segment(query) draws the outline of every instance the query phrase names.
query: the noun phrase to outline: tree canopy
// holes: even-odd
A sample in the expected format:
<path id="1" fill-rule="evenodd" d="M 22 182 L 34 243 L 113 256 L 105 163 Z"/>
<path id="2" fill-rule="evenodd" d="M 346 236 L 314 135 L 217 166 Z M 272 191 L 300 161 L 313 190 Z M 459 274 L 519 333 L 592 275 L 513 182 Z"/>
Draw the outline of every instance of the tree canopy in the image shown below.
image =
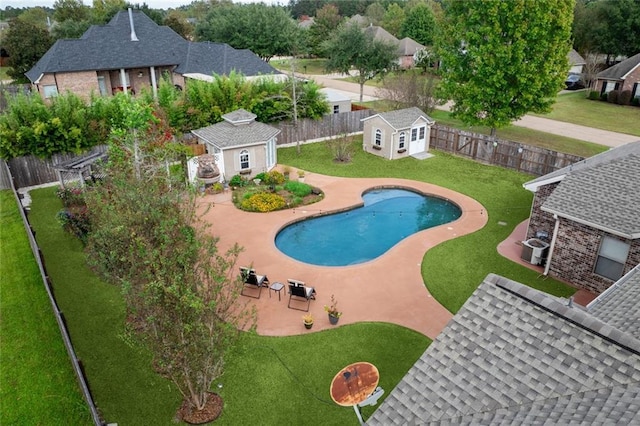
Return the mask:
<path id="1" fill-rule="evenodd" d="M 432 46 L 436 32 L 436 21 L 435 16 L 431 8 L 427 4 L 421 3 L 412 9 L 407 15 L 402 25 L 399 38 L 409 37 L 419 43 L 425 46 Z"/>
<path id="2" fill-rule="evenodd" d="M 569 68 L 567 56 L 571 46 L 570 38 L 573 8 L 573 0 L 514 0 L 502 2 L 475 2 L 452 0 L 445 5 L 445 25 L 441 33 L 440 53 L 443 64 L 442 68 L 441 97 L 453 101 L 453 115 L 469 125 L 486 125 L 493 129 L 504 126 L 532 111 L 540 113 L 548 111 L 563 83 Z"/>
<path id="3" fill-rule="evenodd" d="M 8 66 L 12 68 L 7 73 L 17 82 L 29 82 L 24 74 L 31 69 L 53 44 L 53 40 L 46 28 L 19 18 L 11 22 L 3 43 L 9 55 Z"/>
<path id="4" fill-rule="evenodd" d="M 396 46 L 374 39 L 372 34 L 365 32 L 355 24 L 348 24 L 341 27 L 327 43 L 325 48 L 329 55 L 326 66 L 329 71 L 337 71 L 347 75 L 353 67 L 357 72 L 356 79 L 360 86 L 360 101 L 363 101 L 363 88 L 365 83 L 377 76 L 382 75 L 394 69 L 397 63 Z"/>
<path id="5" fill-rule="evenodd" d="M 255 4 L 234 5 L 217 7 L 211 10 L 204 21 L 196 25 L 196 35 L 198 40 L 205 41 L 224 42 L 237 49 L 248 49 L 266 61 L 277 55 L 290 55 L 294 48 L 296 39 L 300 30 L 284 9 L 267 5 L 263 3 Z"/>

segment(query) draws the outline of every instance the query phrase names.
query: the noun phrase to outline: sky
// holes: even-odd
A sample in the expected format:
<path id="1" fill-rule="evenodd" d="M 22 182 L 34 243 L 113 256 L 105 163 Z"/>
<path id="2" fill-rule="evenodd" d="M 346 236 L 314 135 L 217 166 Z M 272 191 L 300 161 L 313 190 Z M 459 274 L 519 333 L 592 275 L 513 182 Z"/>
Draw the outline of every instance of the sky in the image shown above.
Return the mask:
<path id="1" fill-rule="evenodd" d="M 55 0 L 0 0 L 0 8 L 4 9 L 9 6 L 16 8 L 35 7 L 39 6 L 46 7 L 53 7 Z M 190 4 L 193 0 L 130 0 L 130 3 L 136 4 L 137 3 L 141 4 L 146 3 L 150 8 L 161 9 L 175 8 L 184 5 Z M 260 1 L 270 5 L 283 4 L 288 4 L 288 0 L 262 0 Z M 234 3 L 243 3 L 260 2 L 259 0 L 233 0 Z M 86 5 L 92 5 L 92 0 L 85 0 L 82 2 Z"/>

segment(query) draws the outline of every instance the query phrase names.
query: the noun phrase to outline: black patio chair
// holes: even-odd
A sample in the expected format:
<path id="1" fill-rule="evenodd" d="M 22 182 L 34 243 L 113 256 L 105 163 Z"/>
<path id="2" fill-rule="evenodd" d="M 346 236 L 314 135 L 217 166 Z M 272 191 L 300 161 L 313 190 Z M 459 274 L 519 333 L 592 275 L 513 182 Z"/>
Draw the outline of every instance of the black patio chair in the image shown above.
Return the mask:
<path id="1" fill-rule="evenodd" d="M 261 295 L 262 287 L 269 287 L 269 278 L 265 275 L 257 275 L 254 269 L 244 267 L 240 267 L 240 271 L 244 286 L 240 294 L 245 296 L 259 299 Z M 245 294 L 245 292 L 249 287 L 254 294 L 257 287 L 258 291 L 257 296 L 249 294 Z"/>
<path id="2" fill-rule="evenodd" d="M 309 286 L 306 286 L 304 282 L 292 279 L 288 279 L 289 291 L 290 299 L 289 297 L 288 308 L 293 309 L 304 311 L 308 312 L 310 305 L 310 301 L 315 299 L 316 292 L 314 288 Z M 303 309 L 291 306 L 291 302 L 293 297 L 299 298 L 293 300 L 296 301 L 302 299 L 307 300 L 307 305 L 306 309 Z"/>

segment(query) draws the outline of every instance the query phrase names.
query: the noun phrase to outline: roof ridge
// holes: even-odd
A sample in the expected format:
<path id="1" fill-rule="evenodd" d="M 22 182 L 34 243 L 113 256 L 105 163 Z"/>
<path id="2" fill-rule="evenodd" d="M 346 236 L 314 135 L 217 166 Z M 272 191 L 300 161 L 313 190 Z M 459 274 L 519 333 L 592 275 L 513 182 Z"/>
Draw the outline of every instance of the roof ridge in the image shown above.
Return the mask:
<path id="1" fill-rule="evenodd" d="M 489 274 L 485 280 L 523 300 L 540 308 L 577 326 L 635 354 L 640 356 L 640 342 L 632 336 L 595 317 L 589 312 L 577 309 L 571 306 L 562 304 L 545 293 L 540 291 L 495 274 Z"/>

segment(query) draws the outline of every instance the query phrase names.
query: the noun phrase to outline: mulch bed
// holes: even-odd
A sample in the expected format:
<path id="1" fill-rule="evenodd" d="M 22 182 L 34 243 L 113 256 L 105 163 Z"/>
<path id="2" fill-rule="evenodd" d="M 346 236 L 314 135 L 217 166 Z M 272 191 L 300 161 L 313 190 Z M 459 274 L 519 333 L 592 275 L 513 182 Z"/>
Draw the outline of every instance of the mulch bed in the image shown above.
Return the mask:
<path id="1" fill-rule="evenodd" d="M 183 401 L 182 405 L 178 411 L 177 415 L 180 420 L 190 424 L 202 424 L 212 422 L 220 416 L 223 408 L 223 399 L 217 394 L 210 392 L 209 391 L 207 400 L 203 409 L 201 410 L 197 410 L 187 401 Z"/>

